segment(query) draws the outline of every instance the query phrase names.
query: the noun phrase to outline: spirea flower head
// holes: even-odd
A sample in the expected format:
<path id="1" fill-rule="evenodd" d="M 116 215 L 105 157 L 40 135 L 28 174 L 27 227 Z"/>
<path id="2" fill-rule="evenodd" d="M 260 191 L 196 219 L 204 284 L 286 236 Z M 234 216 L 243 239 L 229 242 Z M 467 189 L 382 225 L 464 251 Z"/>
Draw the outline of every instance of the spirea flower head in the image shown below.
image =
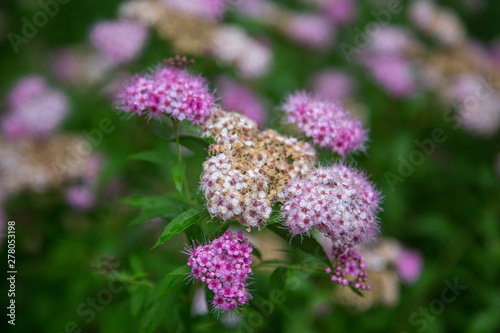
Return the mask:
<path id="1" fill-rule="evenodd" d="M 137 75 L 132 78 L 129 83 L 120 89 L 116 96 L 116 100 L 115 104 L 116 108 L 126 113 L 134 113 L 140 115 L 146 115 L 147 119 L 156 118 L 165 115 L 181 121 L 187 119 L 195 125 L 203 124 L 212 113 L 212 108 L 214 101 L 214 97 L 210 92 L 204 79 L 199 76 L 194 76 L 188 73 L 187 69 L 182 69 L 170 66 L 160 66 L 151 73 L 142 75 Z"/>
<path id="2" fill-rule="evenodd" d="M 215 294 L 212 301 L 213 309 L 215 311 L 219 310 L 225 312 L 237 309 L 238 307 L 247 303 L 252 297 L 246 288 L 248 284 L 247 281 L 251 274 L 252 254 L 253 249 L 240 230 L 237 234 L 227 231 L 221 236 L 209 242 L 205 245 L 200 245 L 186 248 L 185 253 L 189 255 L 188 264 L 191 268 L 191 272 L 190 277 L 206 284 Z"/>
<path id="3" fill-rule="evenodd" d="M 377 214 L 379 210 L 380 194 L 360 171 L 341 164 L 337 164 L 328 168 L 320 168 L 313 171 L 305 178 L 289 183 L 285 191 L 286 199 L 281 209 L 282 216 L 291 233 L 295 235 L 305 233 L 313 227 L 332 240 L 334 246 L 346 246 L 351 247 L 367 243 L 373 235 L 373 230 L 378 230 L 378 223 Z"/>
<path id="4" fill-rule="evenodd" d="M 224 220 L 235 218 L 243 225 L 249 227 L 260 227 L 269 219 L 272 212 L 271 206 L 284 198 L 284 187 L 292 180 L 308 174 L 313 167 L 315 160 L 315 151 L 308 143 L 301 142 L 296 139 L 283 136 L 272 130 L 259 131 L 255 122 L 237 113 L 218 110 L 202 127 L 205 136 L 212 136 L 216 142 L 210 147 L 210 152 L 213 156 L 204 163 L 200 188 L 205 195 L 210 214 Z"/>
<path id="5" fill-rule="evenodd" d="M 244 85 L 233 80 L 222 78 L 219 82 L 221 101 L 222 106 L 225 110 L 241 112 L 241 113 L 257 123 L 261 127 L 265 120 L 266 115 L 262 104 L 258 97 L 251 89 Z"/>
<path id="6" fill-rule="evenodd" d="M 364 142 L 366 141 L 366 131 L 363 129 L 361 121 L 354 119 L 338 104 L 318 98 L 314 98 L 304 92 L 300 92 L 290 96 L 282 107 L 288 116 L 287 121 L 291 123 L 295 123 L 300 130 L 304 132 L 306 136 L 312 138 L 315 143 L 322 147 L 329 147 L 340 155 L 344 155 L 352 151 L 363 149 Z"/>
<path id="7" fill-rule="evenodd" d="M 401 280 L 405 283 L 409 284 L 413 284 L 419 277 L 421 273 L 423 264 L 423 260 L 421 255 L 418 251 L 406 248 L 404 248 L 401 252 L 399 256 L 396 260 L 396 271 Z"/>
<path id="8" fill-rule="evenodd" d="M 34 75 L 20 79 L 11 92 L 8 97 L 9 105 L 9 109 L 6 115 L 2 120 L 1 125 L 2 132 L 4 137 L 11 140 L 27 137 L 45 138 L 52 134 L 64 118 L 68 110 L 68 101 L 66 96 L 61 92 L 47 86 L 47 83 L 43 77 Z"/>
<path id="9" fill-rule="evenodd" d="M 118 64 L 125 63 L 135 59 L 143 47 L 147 37 L 147 28 L 140 22 L 128 20 L 123 20 L 121 21 L 106 21 L 97 23 L 92 29 L 90 35 L 90 40 L 93 46 L 103 53 L 108 58 Z"/>
<path id="10" fill-rule="evenodd" d="M 357 289 L 370 289 L 370 284 L 367 284 L 368 277 L 367 270 L 363 257 L 355 249 L 342 246 L 332 248 L 332 253 L 335 258 L 333 262 L 335 268 L 333 272 L 329 267 L 324 271 L 328 274 L 332 274 L 331 279 L 332 281 L 344 286 L 351 286 Z"/>

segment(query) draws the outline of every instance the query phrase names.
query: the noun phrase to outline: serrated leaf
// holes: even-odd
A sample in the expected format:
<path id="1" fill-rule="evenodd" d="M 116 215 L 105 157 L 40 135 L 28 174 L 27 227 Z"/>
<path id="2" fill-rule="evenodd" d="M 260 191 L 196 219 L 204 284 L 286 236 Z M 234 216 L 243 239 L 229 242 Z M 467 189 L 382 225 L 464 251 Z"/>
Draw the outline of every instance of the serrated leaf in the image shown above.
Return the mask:
<path id="1" fill-rule="evenodd" d="M 209 218 L 209 214 L 204 208 L 200 207 L 194 207 L 181 214 L 175 218 L 166 226 L 155 245 L 151 248 L 153 249 L 160 245 L 169 239 L 173 237 L 188 228 L 195 223 L 199 221 L 206 222 Z"/>
<path id="2" fill-rule="evenodd" d="M 179 143 L 186 148 L 190 150 L 197 155 L 202 156 L 203 156 L 207 155 L 209 144 L 208 142 L 200 138 L 192 136 L 188 136 L 186 135 L 184 136 L 180 136 L 179 139 Z M 175 139 L 171 140 L 175 142 Z"/>
<path id="3" fill-rule="evenodd" d="M 309 254 L 317 258 L 329 266 L 331 265 L 327 255 L 324 251 L 322 246 L 312 237 L 291 237 L 291 236 L 288 230 L 283 228 L 276 224 L 272 224 L 267 226 L 279 236 L 288 242 L 294 247 L 300 250 L 305 253 Z"/>
<path id="4" fill-rule="evenodd" d="M 278 290 L 282 291 L 284 289 L 286 280 L 286 276 L 288 269 L 284 267 L 277 267 L 272 274 L 269 281 L 269 287 L 271 292 L 274 290 Z"/>
<path id="5" fill-rule="evenodd" d="M 185 172 L 186 168 L 186 164 L 183 162 L 178 162 L 172 166 L 172 171 L 171 169 L 172 174 L 172 178 L 174 182 L 176 188 L 179 193 L 182 193 L 182 189 Z"/>

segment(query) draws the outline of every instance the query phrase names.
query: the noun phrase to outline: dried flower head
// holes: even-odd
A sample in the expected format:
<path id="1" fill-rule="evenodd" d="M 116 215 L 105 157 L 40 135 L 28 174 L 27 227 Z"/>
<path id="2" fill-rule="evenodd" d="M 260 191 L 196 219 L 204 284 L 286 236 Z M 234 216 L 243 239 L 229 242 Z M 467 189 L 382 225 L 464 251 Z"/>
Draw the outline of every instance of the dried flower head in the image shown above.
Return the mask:
<path id="1" fill-rule="evenodd" d="M 186 247 L 185 253 L 189 255 L 188 265 L 191 269 L 190 277 L 207 284 L 209 289 L 213 291 L 215 295 L 212 301 L 213 311 L 220 311 L 225 312 L 237 309 L 238 307 L 247 303 L 252 297 L 246 288 L 248 284 L 247 281 L 251 274 L 252 254 L 253 249 L 240 230 L 237 234 L 227 231 L 221 236 L 205 244 L 191 247 Z"/>
<path id="2" fill-rule="evenodd" d="M 296 139 L 283 136 L 272 130 L 259 131 L 256 124 L 245 116 L 232 112 L 217 110 L 211 118 L 202 126 L 205 136 L 213 136 L 216 142 L 210 148 L 211 154 L 216 155 L 204 163 L 204 169 L 201 180 L 201 188 L 207 199 L 208 208 L 211 214 L 224 220 L 234 218 L 244 225 L 255 227 L 262 225 L 269 218 L 272 211 L 271 207 L 276 202 L 283 199 L 283 191 L 288 182 L 305 175 L 312 169 L 315 161 L 315 151 L 309 144 L 301 142 Z"/>
<path id="3" fill-rule="evenodd" d="M 313 98 L 304 92 L 300 92 L 293 95 L 289 96 L 283 107 L 287 115 L 287 121 L 294 124 L 317 144 L 322 147 L 329 147 L 335 152 L 344 155 L 352 151 L 363 149 L 364 142 L 366 141 L 366 131 L 363 129 L 361 121 L 352 118 L 350 114 L 337 104 L 318 98 Z"/>
<path id="4" fill-rule="evenodd" d="M 59 135 L 42 142 L 34 139 L 25 139 L 14 142 L 0 142 L 0 183 L 0 190 L 7 194 L 14 193 L 24 190 L 32 190 L 38 192 L 43 192 L 50 188 L 57 187 L 69 181 L 80 179 L 85 177 L 85 171 L 90 155 L 81 155 L 82 149 L 88 149 L 88 142 L 78 137 L 67 135 Z"/>
<path id="5" fill-rule="evenodd" d="M 134 76 L 129 83 L 122 88 L 117 94 L 115 104 L 117 109 L 127 113 L 134 113 L 140 115 L 145 114 L 148 119 L 154 118 L 158 118 L 162 115 L 170 116 L 180 121 L 187 119 L 196 125 L 203 123 L 213 113 L 212 108 L 214 101 L 213 95 L 211 94 L 205 81 L 202 77 L 190 75 L 186 69 L 181 69 L 176 67 L 160 66 L 151 73 L 147 74 Z"/>

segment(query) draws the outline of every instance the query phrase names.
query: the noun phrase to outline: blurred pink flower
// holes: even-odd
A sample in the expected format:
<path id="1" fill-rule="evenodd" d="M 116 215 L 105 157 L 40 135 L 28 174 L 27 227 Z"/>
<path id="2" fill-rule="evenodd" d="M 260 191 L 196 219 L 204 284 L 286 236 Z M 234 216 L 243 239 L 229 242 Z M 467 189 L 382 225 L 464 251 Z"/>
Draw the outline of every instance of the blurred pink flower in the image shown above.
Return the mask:
<path id="1" fill-rule="evenodd" d="M 356 88 L 356 85 L 353 78 L 348 74 L 342 71 L 329 69 L 316 73 L 312 78 L 312 90 L 315 94 L 333 101 L 345 100 L 353 94 Z"/>
<path id="2" fill-rule="evenodd" d="M 90 40 L 93 46 L 95 47 L 108 58 L 112 60 L 117 64 L 126 63 L 136 58 L 144 46 L 147 36 L 147 28 L 142 23 L 134 21 L 123 20 L 121 21 L 103 21 L 96 24 L 93 27 L 90 34 Z"/>
<path id="3" fill-rule="evenodd" d="M 358 10 L 356 0 L 322 0 L 321 3 L 321 8 L 325 11 L 326 15 L 332 19 L 334 23 L 338 25 L 342 25 L 350 23 L 356 18 Z"/>
<path id="4" fill-rule="evenodd" d="M 396 97 L 406 97 L 412 94 L 416 91 L 416 85 L 414 72 L 410 62 L 403 58 L 399 57 L 392 57 L 375 56 L 363 60 L 365 66 L 380 86 L 388 93 Z"/>
<path id="5" fill-rule="evenodd" d="M 295 16 L 288 22 L 287 29 L 287 35 L 292 39 L 298 43 L 313 48 L 323 48 L 329 46 L 333 41 L 335 31 L 333 25 L 328 19 L 321 15 L 313 14 L 300 14 Z"/>
<path id="6" fill-rule="evenodd" d="M 14 140 L 26 137 L 31 137 L 44 138 L 52 134 L 62 121 L 67 113 L 69 105 L 66 95 L 59 91 L 48 87 L 44 77 L 36 75 L 21 78 L 12 90 L 8 96 L 9 108 L 7 113 L 1 122 L 2 135 L 9 140 Z"/>
<path id="7" fill-rule="evenodd" d="M 404 248 L 399 256 L 396 260 L 396 271 L 398 275 L 402 281 L 408 284 L 413 284 L 420 276 L 422 271 L 423 265 L 423 260 L 421 254 L 417 251 L 412 249 Z"/>
<path id="8" fill-rule="evenodd" d="M 65 195 L 66 201 L 75 209 L 80 211 L 84 211 L 88 210 L 94 206 L 95 200 L 95 195 L 89 187 L 85 186 L 72 186 L 67 189 Z"/>
<path id="9" fill-rule="evenodd" d="M 236 111 L 241 113 L 253 120 L 261 127 L 265 121 L 266 115 L 263 107 L 258 97 L 251 89 L 244 85 L 228 78 L 223 78 L 219 80 L 219 93 L 221 97 L 221 103 L 224 109 L 228 111 Z"/>

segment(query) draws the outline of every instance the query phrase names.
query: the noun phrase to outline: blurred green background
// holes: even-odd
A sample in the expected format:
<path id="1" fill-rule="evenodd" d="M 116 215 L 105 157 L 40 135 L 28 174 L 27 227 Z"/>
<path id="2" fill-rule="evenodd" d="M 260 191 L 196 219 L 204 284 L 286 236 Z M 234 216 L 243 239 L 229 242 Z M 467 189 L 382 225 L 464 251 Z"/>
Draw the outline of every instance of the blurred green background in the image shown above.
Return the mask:
<path id="1" fill-rule="evenodd" d="M 500 134 L 485 139 L 464 132 L 443 119 L 442 107 L 432 92 L 420 93 L 406 99 L 394 99 L 377 86 L 362 68 L 345 62 L 337 43 L 353 40 L 353 26 L 362 26 L 371 19 L 370 12 L 375 4 L 359 1 L 361 17 L 354 24 L 339 29 L 336 44 L 329 51 L 311 51 L 295 45 L 264 25 L 229 12 L 225 20 L 239 24 L 253 34 L 266 36 L 274 53 L 273 67 L 264 78 L 246 82 L 266 101 L 269 126 L 281 129 L 279 114 L 275 107 L 282 103 L 288 93 L 307 88 L 310 75 L 323 68 L 332 67 L 342 69 L 353 75 L 359 86 L 356 101 L 366 106 L 370 140 L 367 153 L 354 156 L 358 166 L 367 171 L 385 196 L 381 218 L 382 233 L 422 252 L 425 264 L 421 278 L 414 286 L 401 286 L 401 301 L 392 309 L 376 306 L 364 312 L 352 312 L 331 301 L 334 289 L 329 280 L 317 275 L 297 272 L 302 282 L 297 290 L 286 293 L 286 302 L 270 315 L 247 330 L 241 326 L 232 328 L 212 315 L 190 318 L 189 303 L 180 296 L 165 307 L 160 332 L 206 331 L 305 332 L 351 331 L 356 332 L 414 332 L 424 325 L 410 325 L 411 315 L 428 308 L 433 300 L 440 298 L 447 281 L 455 281 L 468 287 L 438 315 L 425 322 L 426 332 L 500 332 L 500 177 L 495 170 L 495 159 L 500 150 Z M 122 271 L 146 272 L 148 280 L 155 281 L 186 262 L 185 256 L 179 252 L 187 238 L 180 234 L 161 247 L 150 250 L 161 230 L 161 220 L 127 226 L 138 214 L 136 210 L 119 203 L 119 199 L 136 195 L 161 195 L 173 189 L 168 168 L 128 157 L 142 151 L 162 151 L 166 159 L 175 158 L 175 148 L 165 140 L 171 138 L 172 129 L 169 123 L 146 123 L 143 119 L 133 118 L 125 121 L 115 114 L 111 101 L 100 93 L 101 86 L 82 88 L 54 84 L 71 96 L 71 111 L 63 126 L 64 131 L 79 133 L 97 128 L 103 118 L 111 119 L 115 128 L 96 149 L 106 158 L 106 166 L 99 180 L 100 193 L 97 207 L 86 213 L 77 212 L 68 207 L 56 193 L 22 193 L 7 199 L 4 206 L 8 219 L 16 221 L 17 252 L 16 309 L 16 327 L 8 326 L 5 315 L 0 325 L 10 332 L 104 332 L 139 332 L 139 320 L 132 315 L 134 288 L 149 288 L 141 285 L 128 286 L 112 296 L 112 300 L 93 316 L 81 314 L 79 307 L 108 287 L 108 281 L 90 267 L 104 254 L 115 255 Z M 50 53 L 64 46 L 87 43 L 89 29 L 97 21 L 115 18 L 119 0 L 93 1 L 71 0 L 16 53 L 5 36 L 0 42 L 0 95 L 4 97 L 19 77 L 34 73 L 49 76 Z M 456 11 L 474 38 L 487 43 L 500 35 L 500 1 L 490 0 L 482 10 L 473 13 L 459 1 L 440 1 Z M 435 128 L 443 129 L 447 139 L 407 177 L 392 188 L 386 179 L 387 171 L 397 175 L 401 157 L 405 159 L 417 148 L 414 141 L 428 139 Z M 22 17 L 29 17 L 39 9 L 35 0 L 2 0 L 0 6 L 2 30 L 20 32 L 23 26 Z M 138 72 L 176 54 L 169 45 L 152 32 L 139 60 L 127 66 L 128 72 Z M 201 73 L 211 82 L 222 73 L 236 77 L 234 69 L 201 56 L 191 70 Z M 187 159 L 194 192 L 204 156 L 190 155 Z M 269 272 L 256 272 L 256 300 L 267 297 Z M 103 190 L 114 180 L 121 184 L 118 194 L 109 195 Z M 6 291 L 8 286 L 4 277 L 0 285 L 3 310 L 7 305 Z M 394 24 L 409 25 L 404 13 L 394 18 Z M 292 8 L 303 8 L 299 1 L 278 1 Z M 6 263 L 7 248 L 2 242 L 2 262 Z M 242 313 L 247 319 L 255 308 L 250 306 Z M 184 133 L 195 131 L 185 126 Z M 320 307 L 329 309 L 321 315 Z"/>

